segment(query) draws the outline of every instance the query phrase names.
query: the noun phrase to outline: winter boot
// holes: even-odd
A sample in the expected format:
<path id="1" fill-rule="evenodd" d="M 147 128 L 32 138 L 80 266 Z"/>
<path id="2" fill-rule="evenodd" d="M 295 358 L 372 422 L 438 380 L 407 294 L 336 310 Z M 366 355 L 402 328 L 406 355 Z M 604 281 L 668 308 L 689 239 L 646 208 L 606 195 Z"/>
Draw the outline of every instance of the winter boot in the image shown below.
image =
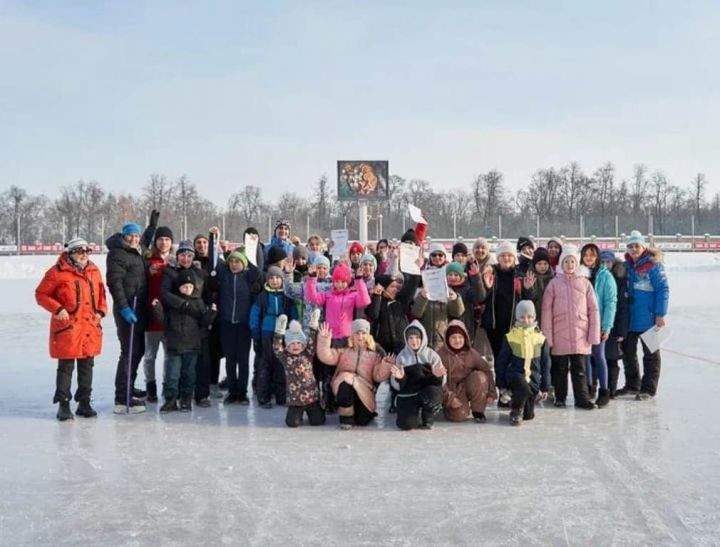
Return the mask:
<path id="1" fill-rule="evenodd" d="M 477 412 L 473 411 L 472 413 L 474 422 L 477 423 L 486 423 L 487 419 L 484 413 L 482 412 Z"/>
<path id="2" fill-rule="evenodd" d="M 60 401 L 58 410 L 56 418 L 60 421 L 73 420 L 73 415 L 70 409 L 69 401 Z"/>
<path id="3" fill-rule="evenodd" d="M 130 414 L 137 414 L 146 412 L 145 402 L 134 398 L 132 398 L 129 405 L 128 404 Z M 126 414 L 126 405 L 124 401 L 115 401 L 113 412 L 115 414 Z"/>
<path id="4" fill-rule="evenodd" d="M 424 405 L 421 410 L 421 429 L 431 429 L 434 424 L 435 415 L 442 409 L 441 405 Z"/>
<path id="5" fill-rule="evenodd" d="M 89 400 L 84 399 L 79 402 L 76 411 L 76 415 L 81 416 L 87 418 L 96 417 L 97 413 L 92 407 Z"/>
<path id="6" fill-rule="evenodd" d="M 193 409 L 192 408 L 191 398 L 182 398 L 180 402 L 180 412 L 189 412 Z"/>
<path id="7" fill-rule="evenodd" d="M 635 400 L 640 401 L 645 401 L 653 399 L 653 395 L 650 394 L 645 392 L 641 392 L 636 395 Z"/>
<path id="8" fill-rule="evenodd" d="M 635 396 L 640 392 L 638 391 L 640 390 L 629 387 L 626 386 L 616 391 L 616 397 L 626 396 L 629 395 L 634 397 Z"/>
<path id="9" fill-rule="evenodd" d="M 609 390 L 603 389 L 599 389 L 598 396 L 596 401 L 596 405 L 600 408 L 607 406 L 609 402 L 610 398 L 610 394 Z"/>
<path id="10" fill-rule="evenodd" d="M 338 409 L 340 429 L 345 430 L 351 430 L 354 423 L 354 409 L 351 405 L 350 407 L 339 407 Z"/>
<path id="11" fill-rule="evenodd" d="M 585 401 L 582 400 L 575 403 L 575 407 L 587 410 L 592 410 L 597 408 L 596 404 L 589 400 L 585 400 Z"/>
<path id="12" fill-rule="evenodd" d="M 156 381 L 151 381 L 146 384 L 147 398 L 147 402 L 152 403 L 157 403 L 158 401 L 157 389 L 157 385 Z"/>
<path id="13" fill-rule="evenodd" d="M 520 426 L 522 422 L 521 412 L 520 409 L 512 409 L 509 416 L 510 418 L 510 425 L 513 426 Z"/>
<path id="14" fill-rule="evenodd" d="M 211 384 L 210 387 L 210 394 L 212 398 L 217 399 L 222 399 L 223 395 L 219 386 L 219 384 Z"/>
<path id="15" fill-rule="evenodd" d="M 147 396 L 147 392 L 134 387 L 132 389 L 132 397 L 139 400 L 143 401 L 145 400 Z"/>
<path id="16" fill-rule="evenodd" d="M 177 401 L 174 397 L 166 400 L 159 410 L 162 414 L 176 411 L 178 410 Z"/>

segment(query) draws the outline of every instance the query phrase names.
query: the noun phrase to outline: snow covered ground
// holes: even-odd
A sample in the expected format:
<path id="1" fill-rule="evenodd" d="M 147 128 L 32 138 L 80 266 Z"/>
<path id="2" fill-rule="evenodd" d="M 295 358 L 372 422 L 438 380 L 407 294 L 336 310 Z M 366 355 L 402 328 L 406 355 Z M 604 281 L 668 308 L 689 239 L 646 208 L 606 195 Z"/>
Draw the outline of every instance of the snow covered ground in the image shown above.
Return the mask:
<path id="1" fill-rule="evenodd" d="M 322 427 L 291 430 L 284 426 L 285 408 L 221 407 L 194 410 L 191 414 L 160 416 L 152 404 L 146 414 L 128 417 L 112 415 L 112 390 L 118 345 L 112 321 L 105 320 L 105 352 L 96 360 L 94 403 L 101 416 L 96 419 L 57 423 L 53 404 L 55 366 L 46 354 L 48 315 L 34 304 L 33 289 L 54 257 L 2 257 L 0 265 L 0 545 L 85 544 L 89 545 L 308 544 L 356 544 L 637 545 L 720 545 L 720 421 L 718 417 L 720 358 L 715 347 L 720 320 L 717 278 L 720 271 L 720 255 L 682 253 L 667 255 L 671 294 L 669 323 L 674 333 L 664 353 L 660 392 L 653 402 L 616 400 L 608 408 L 591 412 L 547 407 L 538 410 L 536 420 L 511 429 L 505 412 L 490 411 L 487 425 L 438 423 L 432 431 L 398 432 L 383 403 L 377 424 L 348 432 L 338 431 L 335 415 Z"/>

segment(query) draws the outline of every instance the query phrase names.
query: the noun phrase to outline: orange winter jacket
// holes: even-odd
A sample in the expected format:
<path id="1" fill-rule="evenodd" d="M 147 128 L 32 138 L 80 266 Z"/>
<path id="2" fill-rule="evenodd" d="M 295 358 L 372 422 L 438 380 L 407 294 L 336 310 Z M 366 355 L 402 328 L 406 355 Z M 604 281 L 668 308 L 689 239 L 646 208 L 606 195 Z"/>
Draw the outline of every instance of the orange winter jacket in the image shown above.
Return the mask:
<path id="1" fill-rule="evenodd" d="M 84 271 L 80 271 L 69 262 L 67 253 L 63 253 L 54 266 L 49 269 L 35 291 L 37 303 L 51 313 L 49 348 L 50 356 L 55 359 L 74 359 L 91 357 L 100 354 L 102 347 L 102 330 L 98 314 L 105 316 L 107 311 L 106 294 L 100 271 L 95 264 L 89 262 Z M 69 320 L 59 320 L 55 315 L 62 309 L 66 310 L 70 316 Z"/>

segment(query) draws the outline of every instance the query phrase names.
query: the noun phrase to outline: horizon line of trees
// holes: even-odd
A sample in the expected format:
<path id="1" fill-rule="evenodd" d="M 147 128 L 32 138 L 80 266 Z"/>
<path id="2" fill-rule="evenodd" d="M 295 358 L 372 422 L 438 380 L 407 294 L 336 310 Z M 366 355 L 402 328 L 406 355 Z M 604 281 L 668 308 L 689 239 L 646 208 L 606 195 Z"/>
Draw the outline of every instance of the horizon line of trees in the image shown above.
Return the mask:
<path id="1" fill-rule="evenodd" d="M 563 166 L 540 169 L 533 173 L 527 185 L 513 194 L 506 187 L 503 174 L 495 169 L 476 175 L 464 189 L 436 190 L 430 181 L 391 175 L 389 181 L 390 200 L 369 204 L 368 237 L 399 237 L 412 224 L 406 213 L 409 203 L 421 208 L 429 223 L 428 235 L 439 238 L 484 236 L 514 238 L 522 235 L 549 236 L 560 234 L 610 236 L 636 229 L 661 235 L 690 234 L 693 223 L 696 234 L 720 232 L 720 192 L 708 200 L 706 196 L 707 181 L 704 173 L 698 173 L 683 187 L 670 181 L 661 170 L 652 171 L 644 164 L 635 164 L 631 177 L 619 181 L 614 164 L 609 162 L 587 174 L 576 161 Z M 152 174 L 138 194 L 108 192 L 95 179 L 61 186 L 59 197 L 51 199 L 42 194 L 34 195 L 15 185 L 0 193 L 0 243 L 55 243 L 79 235 L 97 244 L 127 221 L 145 223 L 152 208 L 161 211 L 160 223 L 171 227 L 177 240 L 206 232 L 210 225 L 224 226 L 224 238 L 238 241 L 247 226 L 255 226 L 265 240 L 276 219 L 287 218 L 298 235 L 307 238 L 307 232 L 327 236 L 331 229 L 347 227 L 354 238 L 358 237 L 357 203 L 338 201 L 334 186 L 323 173 L 311 186 L 306 195 L 286 191 L 275 201 L 266 200 L 259 185 L 246 185 L 229 196 L 223 208 L 205 198 L 198 186 L 185 175 L 172 181 L 162 174 Z"/>

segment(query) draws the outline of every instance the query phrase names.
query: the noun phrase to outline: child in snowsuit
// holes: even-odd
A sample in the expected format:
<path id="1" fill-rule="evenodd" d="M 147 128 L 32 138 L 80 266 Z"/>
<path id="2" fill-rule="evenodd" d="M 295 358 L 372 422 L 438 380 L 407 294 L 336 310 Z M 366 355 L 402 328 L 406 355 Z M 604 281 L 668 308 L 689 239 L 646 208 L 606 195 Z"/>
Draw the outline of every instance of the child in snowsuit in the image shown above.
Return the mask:
<path id="1" fill-rule="evenodd" d="M 512 391 L 510 418 L 511 425 L 520 425 L 523 420 L 532 420 L 534 416 L 535 399 L 545 400 L 550 386 L 550 375 L 551 361 L 545 336 L 539 331 L 535 318 L 535 307 L 532 301 L 523 300 L 516 306 L 516 325 L 505 337 L 497 363 L 498 374 L 497 379 L 498 387 Z"/>
<path id="2" fill-rule="evenodd" d="M 445 338 L 445 344 L 438 353 L 447 372 L 447 381 L 443 389 L 443 409 L 446 417 L 451 421 L 464 421 L 472 417 L 477 423 L 486 423 L 485 411 L 488 401 L 496 398 L 496 389 L 491 366 L 472 346 L 465 324 L 458 320 L 454 320 L 449 323 Z"/>
<path id="3" fill-rule="evenodd" d="M 397 383 L 398 394 L 396 399 L 397 413 L 396 425 L 401 429 L 406 430 L 418 428 L 431 429 L 434 422 L 435 415 L 440 411 L 443 398 L 442 388 L 443 378 L 446 372 L 439 355 L 428 346 L 428 338 L 424 328 L 420 322 L 415 320 L 404 330 L 406 345 L 396 359 L 397 372 L 393 374 Z"/>
<path id="4" fill-rule="evenodd" d="M 192 270 L 186 269 L 177 273 L 174 284 L 174 294 L 185 302 L 183 306 L 171 307 L 166 305 L 164 310 L 159 300 L 155 299 L 152 303 L 156 315 L 165 326 L 165 334 L 168 353 L 163 378 L 163 396 L 165 403 L 160 409 L 161 414 L 178 410 L 177 403 L 178 395 L 180 399 L 180 411 L 189 412 L 196 381 L 196 364 L 202 348 L 202 339 L 217 313 L 214 303 L 210 309 L 195 289 L 196 278 Z"/>
<path id="5" fill-rule="evenodd" d="M 332 390 L 337 402 L 341 429 L 351 429 L 353 425 L 365 426 L 369 424 L 376 415 L 376 395 L 377 385 L 388 378 L 393 361 L 391 357 L 382 357 L 376 350 L 375 343 L 369 333 L 370 324 L 364 319 L 357 319 L 351 323 L 351 335 L 346 348 L 331 348 L 333 333 L 328 324 L 324 323 L 321 327 L 318 338 L 318 356 L 321 361 L 335 370 L 331 383 Z"/>
<path id="6" fill-rule="evenodd" d="M 320 404 L 320 392 L 318 384 L 313 372 L 313 359 L 315 355 L 315 336 L 317 331 L 319 315 L 318 309 L 310 320 L 310 337 L 305 335 L 300 324 L 296 321 L 290 321 L 289 329 L 285 330 L 287 322 L 287 316 L 282 315 L 278 317 L 276 323 L 274 344 L 273 348 L 276 357 L 285 368 L 287 389 L 286 400 L 288 407 L 286 415 L 286 426 L 294 428 L 302 425 L 303 415 L 307 414 L 310 425 L 316 426 L 325 424 L 325 413 Z"/>
<path id="7" fill-rule="evenodd" d="M 622 356 L 622 342 L 627 336 L 629 317 L 629 309 L 627 289 L 627 275 L 623 260 L 616 259 L 614 251 L 606 250 L 601 252 L 600 257 L 603 263 L 613 276 L 617 290 L 617 303 L 614 323 L 608 339 L 605 343 L 605 352 L 608 368 L 608 384 L 609 396 L 612 400 L 616 397 L 617 385 L 619 374 L 619 360 Z"/>
<path id="8" fill-rule="evenodd" d="M 261 292 L 256 297 L 250 313 L 250 329 L 254 346 L 260 355 L 258 366 L 257 391 L 258 403 L 264 408 L 272 408 L 271 396 L 275 395 L 276 404 L 284 405 L 286 400 L 286 390 L 284 368 L 273 352 L 273 342 L 276 320 L 281 315 L 287 315 L 293 318 L 295 310 L 291 300 L 285 296 L 283 288 L 283 274 L 281 269 L 275 266 L 270 266 L 267 272 L 267 280 Z"/>

